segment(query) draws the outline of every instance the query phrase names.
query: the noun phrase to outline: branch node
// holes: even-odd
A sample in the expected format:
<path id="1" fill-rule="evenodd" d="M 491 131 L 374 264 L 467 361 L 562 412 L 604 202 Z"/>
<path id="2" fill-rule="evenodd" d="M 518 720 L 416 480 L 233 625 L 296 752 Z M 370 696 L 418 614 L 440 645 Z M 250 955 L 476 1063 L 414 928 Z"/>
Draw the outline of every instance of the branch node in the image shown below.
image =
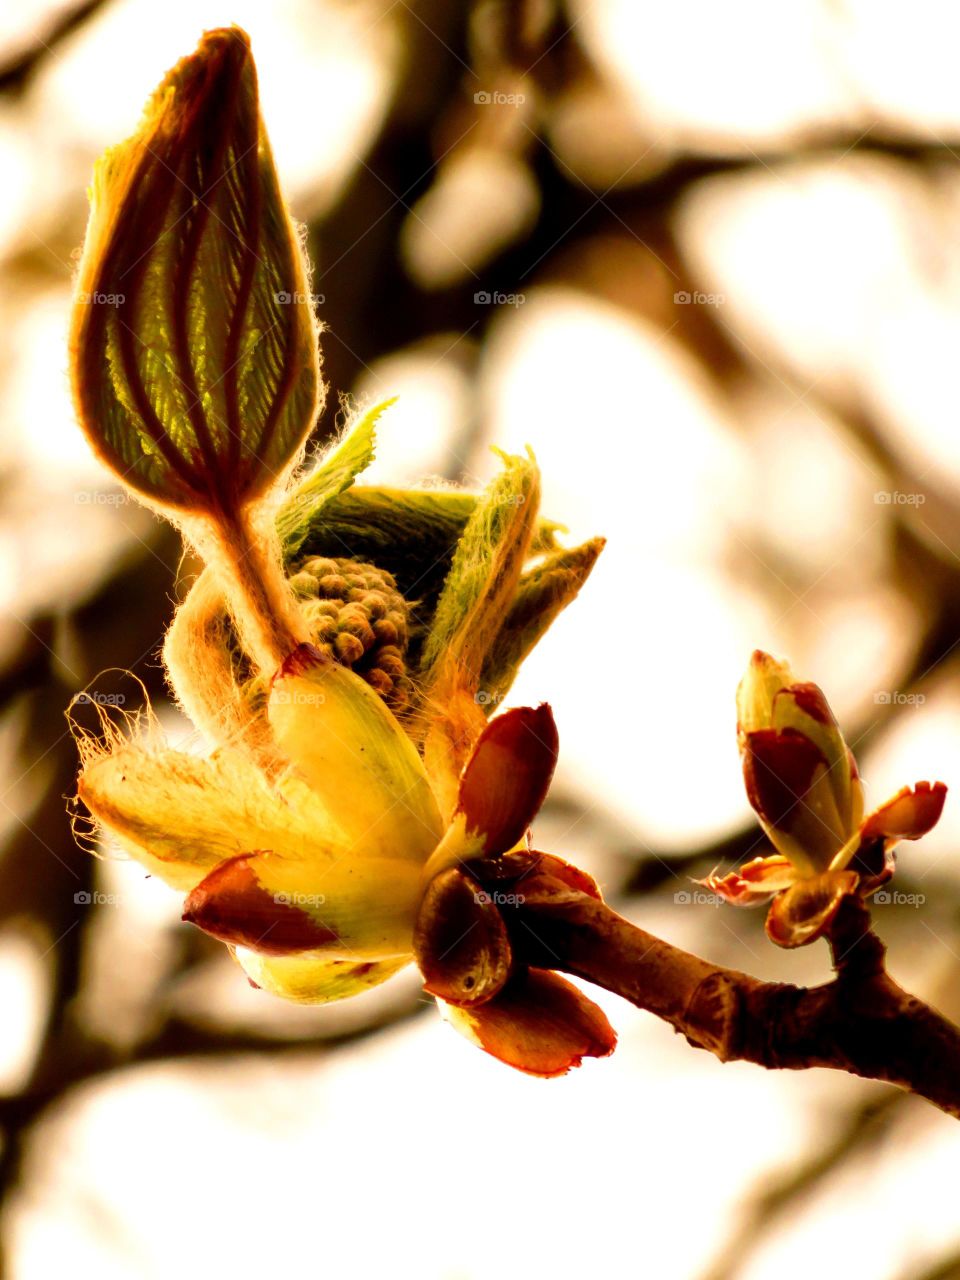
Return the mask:
<path id="1" fill-rule="evenodd" d="M 844 898 L 831 927 L 829 936 L 834 968 L 837 974 L 838 983 L 869 983 L 885 975 L 885 946 L 873 931 L 869 908 L 863 900 L 853 894 Z"/>
<path id="2" fill-rule="evenodd" d="M 692 1045 L 709 1050 L 723 1062 L 738 1058 L 741 1052 L 743 1003 L 739 984 L 730 976 L 722 972 L 714 972 L 700 982 L 695 989 L 684 1012 L 682 1029 L 687 1039 Z"/>

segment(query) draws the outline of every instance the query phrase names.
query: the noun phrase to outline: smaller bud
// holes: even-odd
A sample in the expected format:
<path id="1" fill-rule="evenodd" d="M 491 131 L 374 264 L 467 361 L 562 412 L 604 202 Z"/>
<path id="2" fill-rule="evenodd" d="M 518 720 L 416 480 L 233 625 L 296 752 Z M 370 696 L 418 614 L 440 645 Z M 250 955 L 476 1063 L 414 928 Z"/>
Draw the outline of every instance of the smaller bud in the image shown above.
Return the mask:
<path id="1" fill-rule="evenodd" d="M 828 933 L 844 899 L 855 894 L 865 899 L 892 876 L 895 864 L 893 849 L 901 839 L 917 840 L 939 821 L 947 790 L 942 783 L 921 782 L 903 789 L 864 820 L 862 787 L 855 762 L 822 691 L 815 684 L 796 682 L 788 666 L 757 650 L 737 693 L 739 739 L 748 798 L 778 855 L 757 858 L 724 876 L 713 874 L 698 882 L 733 905 L 748 906 L 770 901 L 766 932 L 771 941 L 787 948 L 805 945 Z"/>
<path id="2" fill-rule="evenodd" d="M 790 667 L 757 650 L 738 690 L 738 733 L 748 797 L 773 845 L 795 865 L 800 874 L 811 875 L 826 869 L 841 849 L 856 835 L 863 813 L 863 794 L 855 763 L 823 693 L 816 684 L 795 682 Z"/>

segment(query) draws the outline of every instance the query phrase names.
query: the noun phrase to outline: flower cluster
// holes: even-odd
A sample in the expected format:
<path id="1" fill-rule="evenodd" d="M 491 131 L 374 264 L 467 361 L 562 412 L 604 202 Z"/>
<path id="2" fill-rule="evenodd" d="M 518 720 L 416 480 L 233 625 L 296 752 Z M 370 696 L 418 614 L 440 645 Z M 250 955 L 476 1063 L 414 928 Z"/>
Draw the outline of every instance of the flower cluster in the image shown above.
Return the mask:
<path id="1" fill-rule="evenodd" d="M 135 137 L 110 153 L 98 169 L 75 309 L 72 364 L 78 416 L 98 452 L 124 483 L 180 525 L 208 565 L 193 584 L 166 637 L 164 655 L 173 695 L 213 747 L 207 758 L 170 749 L 155 735 L 115 724 L 103 709 L 96 733 L 78 731 L 82 760 L 78 795 L 101 833 L 185 896 L 184 919 L 225 943 L 254 986 L 292 1000 L 314 1004 L 349 996 L 383 981 L 414 959 L 448 1020 L 487 1050 L 519 1069 L 548 1077 L 613 1049 L 614 1035 L 602 1012 L 566 979 L 523 963 L 511 940 L 511 912 L 522 895 L 496 889 L 545 860 L 528 849 L 528 831 L 553 774 L 559 742 L 549 706 L 513 708 L 493 717 L 524 658 L 585 581 L 603 545 L 600 539 L 566 550 L 539 512 L 539 473 L 533 457 L 502 456 L 503 469 L 484 493 L 379 489 L 355 483 L 374 452 L 379 405 L 357 419 L 338 446 L 308 470 L 298 469 L 319 398 L 316 334 L 299 237 L 282 203 L 257 103 L 255 74 L 246 35 L 233 28 L 213 32 L 166 77 Z M 90 309 L 88 294 L 124 284 L 124 301 L 109 313 Z M 590 879 L 550 857 L 552 874 L 598 893 Z"/>

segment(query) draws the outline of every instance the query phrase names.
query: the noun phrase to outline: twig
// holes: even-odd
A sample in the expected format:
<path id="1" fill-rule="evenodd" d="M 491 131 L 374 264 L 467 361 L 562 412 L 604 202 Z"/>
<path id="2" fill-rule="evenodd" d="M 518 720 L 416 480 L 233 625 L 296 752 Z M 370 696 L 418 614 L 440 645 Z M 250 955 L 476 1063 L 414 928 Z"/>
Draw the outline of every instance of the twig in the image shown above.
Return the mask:
<path id="1" fill-rule="evenodd" d="M 936 1011 L 902 989 L 885 973 L 883 945 L 870 928 L 869 912 L 860 900 L 846 899 L 831 937 L 837 978 L 813 989 L 762 981 L 747 974 L 707 962 L 632 925 L 605 904 L 541 872 L 523 879 L 523 903 L 515 909 L 513 939 L 529 964 L 565 971 L 608 989 L 670 1023 L 692 1044 L 725 1061 L 744 1060 L 772 1069 L 832 1068 L 898 1085 L 960 1118 L 960 1031 Z"/>

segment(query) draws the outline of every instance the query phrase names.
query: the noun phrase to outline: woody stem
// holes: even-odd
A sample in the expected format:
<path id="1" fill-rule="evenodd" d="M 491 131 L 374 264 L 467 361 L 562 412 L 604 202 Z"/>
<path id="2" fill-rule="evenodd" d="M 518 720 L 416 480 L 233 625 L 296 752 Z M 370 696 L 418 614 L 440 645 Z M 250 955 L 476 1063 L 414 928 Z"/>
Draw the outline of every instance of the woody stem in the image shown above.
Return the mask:
<path id="1" fill-rule="evenodd" d="M 762 981 L 747 974 L 707 962 L 631 924 L 604 903 L 545 874 L 534 872 L 523 879 L 523 903 L 516 908 L 511 936 L 527 963 L 572 974 L 609 990 L 670 1023 L 695 1047 L 707 1050 L 722 1061 L 745 1060 L 771 1069 L 834 1068 L 867 1078 L 886 1081 L 921 1096 L 960 1119 L 960 1030 L 931 1007 L 899 988 L 883 967 L 884 947 L 870 929 L 868 908 L 853 899 L 844 904 L 831 940 L 837 973 L 834 980 L 815 989 Z"/>

